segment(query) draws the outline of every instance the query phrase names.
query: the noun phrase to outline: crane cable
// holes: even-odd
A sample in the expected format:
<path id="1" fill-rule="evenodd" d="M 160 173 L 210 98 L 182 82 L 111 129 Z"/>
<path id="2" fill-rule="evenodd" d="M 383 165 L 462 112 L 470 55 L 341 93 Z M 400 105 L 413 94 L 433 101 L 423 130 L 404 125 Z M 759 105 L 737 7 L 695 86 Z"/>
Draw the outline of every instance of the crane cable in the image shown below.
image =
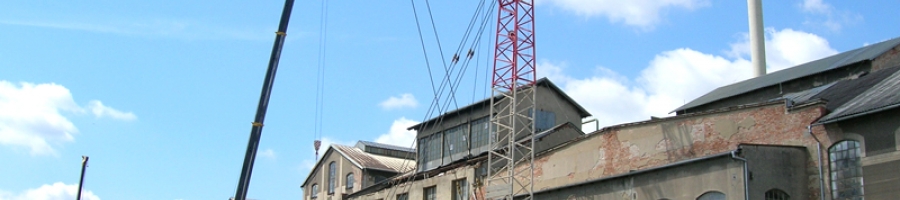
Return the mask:
<path id="1" fill-rule="evenodd" d="M 412 5 L 414 15 L 427 67 L 435 97 L 433 100 L 423 121 L 428 120 L 436 108 L 440 114 L 442 110 L 449 109 L 450 101 L 445 101 L 445 106 L 440 106 L 439 101 L 444 94 L 444 90 L 449 84 L 450 93 L 447 98 L 452 98 L 453 103 L 456 103 L 455 96 L 455 92 L 460 85 L 459 83 L 469 65 L 469 61 L 474 57 L 474 49 L 478 49 L 483 34 L 491 15 L 489 11 L 494 9 L 496 5 L 496 1 L 491 1 L 490 9 L 485 10 L 484 7 L 485 0 L 481 0 L 469 24 L 448 68 L 445 61 L 441 49 L 441 57 L 445 65 L 445 76 L 441 82 L 440 89 L 435 87 L 434 76 L 431 70 L 420 23 L 414 1 L 410 0 Z M 466 54 L 467 58 L 463 64 L 463 66 L 457 73 L 455 79 L 457 84 L 454 86 L 450 78 L 452 73 L 456 71 L 455 69 L 459 59 L 459 55 L 463 50 L 463 46 L 470 37 L 472 30 L 478 19 L 479 13 L 484 13 L 478 33 L 472 41 Z M 427 6 L 434 33 L 440 49 L 440 42 L 437 36 L 437 31 L 431 13 L 430 5 Z M 400 182 L 407 182 L 415 177 L 415 173 L 409 173 L 404 181 L 392 180 L 393 184 Z M 388 196 L 393 196 L 399 187 L 394 187 L 388 192 Z M 444 120 L 442 116 L 438 123 L 428 124 L 422 124 L 427 128 L 430 124 L 432 126 L 439 124 Z M 478 70 L 479 63 L 476 61 L 476 71 Z M 404 189 L 407 194 L 410 188 L 408 187 Z M 476 72 L 475 79 L 476 84 L 478 77 Z M 414 146 L 416 141 L 413 141 L 410 146 Z M 404 161 L 404 167 L 407 161 Z M 473 103 L 475 96 L 473 95 Z M 427 5 L 429 0 L 426 0 Z M 485 95 L 487 90 L 485 88 Z M 458 105 L 455 106 L 459 109 Z"/>
<path id="2" fill-rule="evenodd" d="M 322 131 L 323 127 L 322 125 L 324 109 L 325 72 L 325 67 L 327 32 L 327 1 L 322 1 L 321 9 L 320 24 L 319 53 L 317 60 L 317 73 L 316 102 L 315 106 L 316 106 L 314 119 L 314 131 L 313 135 L 316 160 L 319 160 L 318 152 L 321 145 Z"/>

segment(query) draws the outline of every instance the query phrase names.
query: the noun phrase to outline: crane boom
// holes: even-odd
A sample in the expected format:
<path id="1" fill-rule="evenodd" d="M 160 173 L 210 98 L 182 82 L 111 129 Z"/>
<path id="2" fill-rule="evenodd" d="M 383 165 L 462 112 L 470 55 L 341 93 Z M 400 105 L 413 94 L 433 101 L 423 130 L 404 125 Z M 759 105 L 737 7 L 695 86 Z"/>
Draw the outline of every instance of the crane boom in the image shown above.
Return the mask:
<path id="1" fill-rule="evenodd" d="M 488 159 L 490 167 L 486 190 L 486 199 L 513 199 L 520 194 L 529 200 L 533 198 L 533 176 L 534 142 L 532 138 L 535 132 L 534 121 L 536 116 L 535 107 L 537 89 L 535 88 L 536 78 L 534 20 L 534 0 L 498 0 L 499 3 L 494 65 L 492 83 L 492 96 L 502 96 L 501 99 L 491 97 L 491 125 L 496 134 L 492 137 Z"/>
<path id="2" fill-rule="evenodd" d="M 292 9 L 294 0 L 286 0 L 284 6 L 274 44 L 272 50 L 266 75 L 264 81 L 258 106 L 254 122 L 252 122 L 252 128 L 239 180 L 234 198 L 236 200 L 245 200 L 248 190 L 253 167 L 262 131 L 264 121 L 278 65 Z"/>

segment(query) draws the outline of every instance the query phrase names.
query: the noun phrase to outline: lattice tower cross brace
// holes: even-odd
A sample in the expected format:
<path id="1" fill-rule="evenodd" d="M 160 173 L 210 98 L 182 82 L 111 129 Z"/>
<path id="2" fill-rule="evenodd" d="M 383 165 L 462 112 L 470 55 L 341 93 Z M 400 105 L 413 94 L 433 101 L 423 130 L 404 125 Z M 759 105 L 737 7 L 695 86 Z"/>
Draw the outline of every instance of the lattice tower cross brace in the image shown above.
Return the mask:
<path id="1" fill-rule="evenodd" d="M 532 139 L 535 129 L 534 124 L 536 92 L 534 17 L 533 0 L 499 0 L 498 18 L 493 76 L 492 81 L 491 116 L 491 142 L 488 163 L 488 173 L 486 188 L 486 199 L 512 199 L 517 195 L 523 195 L 527 199 L 533 199 L 534 143 Z"/>

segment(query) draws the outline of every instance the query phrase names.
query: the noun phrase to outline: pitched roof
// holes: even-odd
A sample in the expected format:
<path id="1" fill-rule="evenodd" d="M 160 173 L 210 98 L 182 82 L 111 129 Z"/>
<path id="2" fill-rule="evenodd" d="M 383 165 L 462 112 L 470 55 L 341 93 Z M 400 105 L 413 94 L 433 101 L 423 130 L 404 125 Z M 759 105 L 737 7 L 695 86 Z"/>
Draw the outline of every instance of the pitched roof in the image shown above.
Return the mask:
<path id="1" fill-rule="evenodd" d="M 852 99 L 844 100 L 828 114 L 817 121 L 816 124 L 823 124 L 836 122 L 864 115 L 894 108 L 900 107 L 900 72 L 899 67 L 894 67 L 876 72 L 859 79 L 858 84 L 848 84 L 841 88 L 836 88 L 838 85 L 833 88 L 849 91 L 857 91 L 858 95 L 844 95 L 836 94 L 832 96 L 852 97 Z M 870 84 L 867 88 L 864 84 Z M 833 103 L 829 100 L 829 104 Z"/>
<path id="2" fill-rule="evenodd" d="M 700 97 L 699 97 L 676 109 L 672 112 L 682 111 L 717 101 L 781 83 L 834 69 L 843 67 L 852 64 L 865 61 L 870 61 L 881 55 L 885 52 L 896 46 L 900 45 L 900 37 L 848 51 L 793 67 L 774 72 L 761 76 L 749 79 L 736 83 L 718 88 Z"/>
<path id="3" fill-rule="evenodd" d="M 433 123 L 438 120 L 443 116 L 455 115 L 465 111 L 471 110 L 477 107 L 482 106 L 488 106 L 491 102 L 492 98 L 499 100 L 502 96 L 498 95 L 491 98 L 487 98 L 478 102 L 473 103 L 469 105 L 447 112 L 441 115 L 412 126 L 407 129 L 409 130 L 418 129 L 426 124 Z M 542 78 L 536 81 L 536 85 L 543 85 L 547 86 L 552 90 L 559 94 L 565 100 L 570 104 L 573 105 L 578 113 L 582 118 L 585 117 L 591 116 L 591 114 L 573 99 L 564 92 L 547 78 Z"/>
<path id="4" fill-rule="evenodd" d="M 398 146 L 387 144 L 365 141 L 360 140 L 359 142 L 358 140 L 356 147 L 359 148 L 361 147 L 368 146 L 385 149 L 401 151 L 416 153 L 414 148 L 409 148 Z"/>
<path id="5" fill-rule="evenodd" d="M 414 170 L 417 162 L 414 160 L 390 157 L 373 154 L 365 152 L 363 150 L 349 146 L 337 144 L 331 144 L 329 147 L 310 172 L 303 184 L 305 186 L 313 175 L 322 164 L 323 161 L 332 153 L 336 152 L 351 162 L 355 166 L 361 169 L 366 169 L 384 171 L 388 172 L 401 173 Z"/>
<path id="6" fill-rule="evenodd" d="M 414 169 L 415 165 L 415 161 L 404 159 L 377 155 L 365 152 L 363 150 L 349 146 L 333 144 L 332 147 L 361 169 L 372 169 L 391 172 L 403 172 Z"/>

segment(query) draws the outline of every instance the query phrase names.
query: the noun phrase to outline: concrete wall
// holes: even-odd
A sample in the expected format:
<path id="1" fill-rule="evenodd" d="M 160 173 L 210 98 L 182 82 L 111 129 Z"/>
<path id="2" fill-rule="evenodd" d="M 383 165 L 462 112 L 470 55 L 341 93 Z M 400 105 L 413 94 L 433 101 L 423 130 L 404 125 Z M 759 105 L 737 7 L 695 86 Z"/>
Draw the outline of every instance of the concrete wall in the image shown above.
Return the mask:
<path id="1" fill-rule="evenodd" d="M 407 182 L 396 186 L 390 187 L 377 191 L 352 197 L 351 200 L 375 200 L 379 199 L 390 200 L 396 199 L 397 194 L 409 193 L 409 200 L 423 199 L 423 189 L 429 187 L 435 187 L 437 199 L 442 200 L 447 200 L 451 199 L 453 181 L 461 179 L 467 179 L 469 197 L 472 198 L 476 187 L 472 187 L 475 182 L 474 168 L 469 166 L 464 166 L 425 179 Z"/>
<path id="2" fill-rule="evenodd" d="M 304 199 L 311 200 L 310 195 L 314 191 L 311 191 L 313 184 L 318 184 L 319 190 L 317 199 L 336 200 L 341 199 L 341 195 L 350 193 L 353 191 L 346 191 L 346 175 L 351 172 L 354 173 L 354 190 L 359 190 L 362 186 L 362 180 L 364 175 L 361 170 L 354 165 L 347 159 L 337 152 L 332 150 L 328 154 L 323 156 L 322 160 L 319 165 L 315 167 L 313 174 L 309 177 L 309 182 L 303 185 Z M 328 194 L 328 166 L 332 161 L 336 163 L 337 167 L 335 192 L 334 194 Z"/>
<path id="3" fill-rule="evenodd" d="M 818 172 L 818 159 L 811 155 L 816 155 L 816 141 L 807 133 L 807 126 L 824 113 L 824 109 L 820 104 L 788 112 L 781 103 L 767 105 L 738 109 L 726 112 L 710 113 L 699 115 L 683 116 L 612 127 L 602 132 L 596 132 L 584 139 L 549 153 L 536 159 L 535 164 L 535 190 L 553 188 L 568 184 L 598 179 L 637 170 L 656 167 L 688 159 L 701 157 L 733 150 L 741 143 L 804 146 L 807 150 L 807 161 L 803 169 L 808 172 Z M 807 173 L 808 199 L 818 199 L 818 173 Z M 824 142 L 831 144 L 822 126 L 812 127 L 812 132 Z"/>
<path id="4" fill-rule="evenodd" d="M 722 156 L 716 158 L 654 171 L 619 177 L 609 179 L 576 186 L 547 191 L 536 194 L 534 199 L 576 199 L 583 200 L 618 199 L 625 199 L 629 200 L 640 199 L 654 200 L 665 199 L 692 200 L 707 192 L 713 191 L 725 193 L 727 200 L 735 200 L 744 199 L 743 174 L 743 162 L 733 159 L 729 156 Z"/>
<path id="5" fill-rule="evenodd" d="M 741 145 L 741 156 L 748 160 L 748 171 L 750 175 L 748 180 L 749 192 L 749 199 L 765 199 L 765 193 L 770 190 L 777 189 L 785 192 L 793 199 L 801 199 L 804 197 L 809 197 L 809 176 L 817 176 L 817 171 L 807 171 L 808 158 L 812 158 L 805 148 L 775 146 Z"/>

